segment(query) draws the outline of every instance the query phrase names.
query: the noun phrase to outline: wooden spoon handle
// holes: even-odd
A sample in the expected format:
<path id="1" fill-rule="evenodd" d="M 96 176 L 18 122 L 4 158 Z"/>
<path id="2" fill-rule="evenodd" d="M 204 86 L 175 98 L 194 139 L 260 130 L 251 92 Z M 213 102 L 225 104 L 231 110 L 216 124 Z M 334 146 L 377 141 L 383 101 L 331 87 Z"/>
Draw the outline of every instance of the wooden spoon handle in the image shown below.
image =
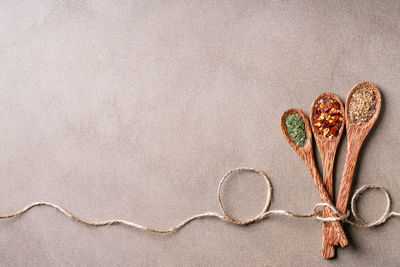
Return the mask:
<path id="1" fill-rule="evenodd" d="M 311 156 L 307 158 L 306 164 L 313 178 L 314 183 L 316 187 L 320 197 L 323 203 L 324 202 L 333 205 L 333 204 L 328 193 L 325 188 L 324 184 L 323 184 L 317 169 L 312 155 Z M 342 247 L 348 246 L 348 242 L 347 238 L 339 221 L 335 221 L 337 222 L 332 222 L 332 225 L 337 236 L 339 243 Z M 329 208 L 325 207 L 323 211 L 329 215 L 329 216 L 334 217 L 336 216 Z"/>
<path id="2" fill-rule="evenodd" d="M 333 228 L 336 233 L 338 240 L 339 244 L 343 247 L 345 247 L 348 245 L 348 241 L 340 222 L 336 221 L 331 223 Z M 325 189 L 323 184 L 322 183 L 320 178 L 318 178 L 313 180 L 320 194 L 320 197 L 323 202 L 333 205 L 332 201 L 330 199 L 328 194 Z M 323 211 L 331 217 L 335 217 L 336 216 L 329 208 L 325 207 Z"/>
<path id="3" fill-rule="evenodd" d="M 321 156 L 323 171 L 323 182 L 328 193 L 332 201 L 333 199 L 333 165 L 335 157 L 335 152 L 331 153 L 322 153 Z M 333 245 L 331 245 L 335 242 L 330 239 L 331 223 L 323 222 L 322 225 L 322 256 L 325 258 L 332 258 L 335 254 L 335 250 Z M 328 217 L 329 215 L 325 212 L 323 212 L 323 217 Z"/>
<path id="4" fill-rule="evenodd" d="M 352 182 L 355 168 L 359 152 L 362 142 L 353 142 L 349 139 L 348 143 L 346 156 L 345 161 L 342 178 L 337 199 L 336 207 L 339 212 L 343 214 L 346 213 L 347 205 L 349 197 Z"/>
<path id="5" fill-rule="evenodd" d="M 342 178 L 337 199 L 336 204 L 336 209 L 342 214 L 346 213 L 347 205 L 350 193 L 351 186 L 353 178 L 355 168 L 358 156 L 364 137 L 362 135 L 360 140 L 358 138 L 356 143 L 352 137 L 348 138 L 347 149 Z M 334 242 L 332 243 L 336 245 L 338 240 L 336 240 L 332 229 L 329 233 L 329 240 Z"/>

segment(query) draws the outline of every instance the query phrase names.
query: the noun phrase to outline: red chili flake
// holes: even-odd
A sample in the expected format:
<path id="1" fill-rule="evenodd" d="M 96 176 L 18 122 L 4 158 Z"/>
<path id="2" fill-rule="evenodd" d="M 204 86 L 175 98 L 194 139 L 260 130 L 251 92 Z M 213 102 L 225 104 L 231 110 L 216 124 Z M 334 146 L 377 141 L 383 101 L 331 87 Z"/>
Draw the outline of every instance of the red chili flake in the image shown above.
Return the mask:
<path id="1" fill-rule="evenodd" d="M 322 135 L 330 139 L 338 135 L 339 131 L 343 125 L 343 115 L 340 109 L 340 103 L 329 97 L 323 97 L 318 100 L 314 107 L 313 122 L 313 126 L 318 134 Z"/>

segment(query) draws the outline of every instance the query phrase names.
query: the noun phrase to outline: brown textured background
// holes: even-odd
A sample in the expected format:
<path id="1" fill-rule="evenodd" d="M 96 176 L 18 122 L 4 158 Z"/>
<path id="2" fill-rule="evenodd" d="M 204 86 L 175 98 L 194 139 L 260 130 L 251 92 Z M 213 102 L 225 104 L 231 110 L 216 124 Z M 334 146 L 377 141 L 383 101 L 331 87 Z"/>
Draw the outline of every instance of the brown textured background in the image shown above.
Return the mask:
<path id="1" fill-rule="evenodd" d="M 1 1 L 0 10 L 0 214 L 12 212 L 33 201 L 42 200 L 55 202 L 85 219 L 95 220 L 121 218 L 156 227 L 167 228 L 194 214 L 219 210 L 215 194 L 220 177 L 230 168 L 246 165 L 266 170 L 274 186 L 273 207 L 308 213 L 319 199 L 306 168 L 282 136 L 279 126 L 280 115 L 288 107 L 298 107 L 307 112 L 315 96 L 331 90 L 344 101 L 350 88 L 362 79 L 377 83 L 383 94 L 383 108 L 379 122 L 363 149 L 355 179 L 357 186 L 367 183 L 377 183 L 390 189 L 396 210 L 400 210 L 399 150 L 400 48 L 399 1 L 49 1 Z M 0 222 L 0 265 L 82 265 L 199 266 L 203 265 L 276 266 L 302 265 L 353 266 L 400 265 L 400 219 L 393 219 L 373 231 L 346 227 L 352 246 L 339 250 L 337 259 L 329 262 L 320 258 L 321 226 L 317 221 L 274 216 L 262 222 L 246 227 L 238 227 L 213 219 L 195 221 L 176 234 L 163 236 L 134 230 L 121 226 L 90 228 L 73 222 L 54 210 L 45 207 L 32 210 L 22 217 Z M 254 215 L 262 208 L 265 190 L 262 179 L 250 174 L 236 175 L 225 187 L 223 197 L 229 211 L 241 218 Z M 360 209 L 365 218 L 375 218 L 383 212 L 384 198 L 380 193 L 368 193 L 360 202 Z M 344 141 L 339 148 L 335 177 L 338 185 L 343 165 L 345 146 Z"/>

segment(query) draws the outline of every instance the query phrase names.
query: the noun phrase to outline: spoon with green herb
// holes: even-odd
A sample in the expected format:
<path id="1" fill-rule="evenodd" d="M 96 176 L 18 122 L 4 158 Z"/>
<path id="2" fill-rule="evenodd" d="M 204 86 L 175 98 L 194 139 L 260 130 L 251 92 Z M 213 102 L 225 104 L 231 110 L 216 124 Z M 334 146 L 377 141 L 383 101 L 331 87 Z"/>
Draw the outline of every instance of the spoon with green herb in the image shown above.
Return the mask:
<path id="1" fill-rule="evenodd" d="M 300 109 L 292 108 L 284 112 L 281 117 L 281 129 L 284 136 L 288 142 L 304 162 L 311 175 L 322 202 L 333 205 L 330 197 L 322 181 L 316 166 L 313 153 L 312 136 L 310 125 L 306 116 Z M 348 241 L 346 236 L 339 221 L 331 223 L 338 237 L 339 242 L 342 247 L 348 246 Z M 333 211 L 326 207 L 325 206 L 324 210 L 330 217 L 336 217 Z"/>

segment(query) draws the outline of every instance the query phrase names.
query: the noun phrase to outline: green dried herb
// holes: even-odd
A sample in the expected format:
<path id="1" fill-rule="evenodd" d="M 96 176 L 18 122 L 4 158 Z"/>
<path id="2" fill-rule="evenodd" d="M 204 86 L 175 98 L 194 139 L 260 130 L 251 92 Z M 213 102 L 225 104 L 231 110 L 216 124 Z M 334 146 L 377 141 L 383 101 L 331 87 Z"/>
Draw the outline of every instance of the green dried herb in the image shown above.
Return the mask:
<path id="1" fill-rule="evenodd" d="M 307 136 L 306 137 L 305 125 L 302 119 L 299 115 L 295 114 L 290 114 L 286 119 L 285 124 L 286 122 L 287 131 L 292 141 L 298 145 L 296 146 L 303 146 L 305 143 Z"/>

